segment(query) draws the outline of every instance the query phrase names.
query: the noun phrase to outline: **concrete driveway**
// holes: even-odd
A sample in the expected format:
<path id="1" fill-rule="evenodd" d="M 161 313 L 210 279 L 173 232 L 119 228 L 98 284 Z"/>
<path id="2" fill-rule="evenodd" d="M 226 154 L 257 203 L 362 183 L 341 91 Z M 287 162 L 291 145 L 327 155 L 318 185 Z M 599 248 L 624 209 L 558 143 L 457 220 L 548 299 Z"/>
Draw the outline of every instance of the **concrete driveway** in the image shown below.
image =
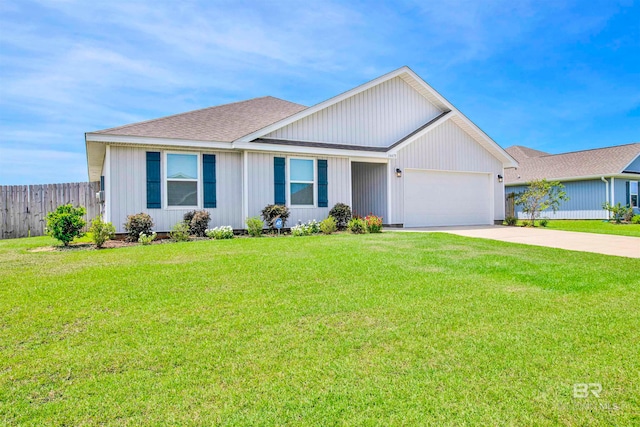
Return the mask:
<path id="1" fill-rule="evenodd" d="M 444 232 L 467 237 L 482 238 L 530 245 L 551 247 L 579 251 L 635 258 L 640 258 L 640 238 L 635 237 L 588 233 L 552 230 L 539 227 L 533 228 L 488 225 L 486 226 L 435 227 L 394 229 L 394 231 L 415 232 Z"/>

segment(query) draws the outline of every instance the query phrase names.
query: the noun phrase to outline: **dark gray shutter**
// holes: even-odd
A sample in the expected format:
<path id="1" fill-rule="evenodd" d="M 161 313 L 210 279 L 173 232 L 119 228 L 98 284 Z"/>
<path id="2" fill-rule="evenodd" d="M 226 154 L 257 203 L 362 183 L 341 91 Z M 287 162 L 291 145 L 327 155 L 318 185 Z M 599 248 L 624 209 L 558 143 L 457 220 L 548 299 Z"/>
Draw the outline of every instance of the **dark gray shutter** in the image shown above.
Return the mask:
<path id="1" fill-rule="evenodd" d="M 285 158 L 279 157 L 274 157 L 274 203 L 278 205 L 286 205 L 286 186 L 285 163 Z"/>
<path id="2" fill-rule="evenodd" d="M 317 162 L 318 196 L 318 207 L 328 207 L 328 181 L 327 160 L 322 160 L 318 159 Z"/>
<path id="3" fill-rule="evenodd" d="M 214 155 L 203 154 L 203 184 L 204 204 L 204 208 L 217 208 L 216 178 L 216 156 Z"/>
<path id="4" fill-rule="evenodd" d="M 160 152 L 146 152 L 146 166 L 147 188 L 147 209 L 161 208 L 161 179 Z"/>
<path id="5" fill-rule="evenodd" d="M 100 179 L 100 191 L 104 191 L 105 189 L 105 180 L 104 176 L 101 176 Z"/>
<path id="6" fill-rule="evenodd" d="M 628 181 L 626 181 L 626 204 L 629 206 L 631 206 L 631 201 L 630 186 L 630 182 Z"/>

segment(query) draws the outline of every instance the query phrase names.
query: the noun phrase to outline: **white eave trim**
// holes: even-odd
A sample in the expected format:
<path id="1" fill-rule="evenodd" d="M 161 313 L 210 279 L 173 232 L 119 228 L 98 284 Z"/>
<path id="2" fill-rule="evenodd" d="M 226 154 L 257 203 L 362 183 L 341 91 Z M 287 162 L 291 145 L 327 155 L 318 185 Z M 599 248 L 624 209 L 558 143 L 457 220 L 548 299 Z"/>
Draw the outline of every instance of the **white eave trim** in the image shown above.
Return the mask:
<path id="1" fill-rule="evenodd" d="M 146 137 L 132 136 L 114 135 L 95 133 L 87 133 L 85 139 L 88 142 L 117 143 L 152 146 L 161 145 L 165 146 L 182 147 L 207 148 L 232 149 L 233 147 L 231 142 L 207 141 L 165 138 Z"/>
<path id="2" fill-rule="evenodd" d="M 357 157 L 380 158 L 388 158 L 388 152 L 379 152 L 343 149 L 338 149 L 314 147 L 289 145 L 285 145 L 264 143 L 237 142 L 233 145 L 235 149 L 250 151 L 256 151 L 277 152 L 297 154 L 318 155 L 322 155 L 340 157 Z"/>
<path id="3" fill-rule="evenodd" d="M 640 153 L 634 157 L 621 171 L 622 174 L 631 164 L 633 164 L 639 157 L 640 159 Z"/>
<path id="4" fill-rule="evenodd" d="M 575 181 L 594 180 L 600 180 L 602 177 L 607 178 L 618 178 L 636 180 L 640 180 L 640 174 L 626 173 L 616 173 L 612 174 L 603 174 L 583 176 L 566 177 L 554 178 L 556 177 L 548 178 L 543 178 L 548 181 L 569 182 Z M 535 179 L 530 180 L 505 183 L 505 187 L 526 185 Z M 537 179 L 543 179 L 542 177 Z"/>

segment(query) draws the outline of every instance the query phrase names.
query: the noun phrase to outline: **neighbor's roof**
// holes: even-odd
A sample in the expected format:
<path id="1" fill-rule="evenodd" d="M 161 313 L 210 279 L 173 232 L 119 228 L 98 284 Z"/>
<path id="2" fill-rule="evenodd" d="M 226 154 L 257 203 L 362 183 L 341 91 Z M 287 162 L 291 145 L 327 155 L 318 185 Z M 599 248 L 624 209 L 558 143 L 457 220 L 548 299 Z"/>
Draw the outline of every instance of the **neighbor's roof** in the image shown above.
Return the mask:
<path id="1" fill-rule="evenodd" d="M 92 132 L 99 134 L 127 136 L 165 138 L 204 141 L 230 142 L 286 118 L 307 108 L 308 107 L 273 97 L 267 96 L 188 112 L 108 129 Z"/>
<path id="2" fill-rule="evenodd" d="M 505 150 L 519 161 L 519 168 L 505 170 L 505 183 L 509 184 L 529 182 L 538 179 L 560 179 L 614 175 L 623 173 L 626 167 L 640 155 L 640 142 L 624 145 L 565 153 L 554 155 L 520 146 L 513 146 Z"/>

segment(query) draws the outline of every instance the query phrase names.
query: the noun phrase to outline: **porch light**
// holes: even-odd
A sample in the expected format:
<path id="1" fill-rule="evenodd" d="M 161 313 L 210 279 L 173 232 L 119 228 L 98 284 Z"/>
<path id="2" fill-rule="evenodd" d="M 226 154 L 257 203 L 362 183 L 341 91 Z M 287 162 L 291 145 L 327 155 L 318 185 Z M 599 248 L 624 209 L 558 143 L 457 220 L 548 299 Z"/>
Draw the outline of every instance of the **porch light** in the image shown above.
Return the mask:
<path id="1" fill-rule="evenodd" d="M 400 168 L 396 168 L 395 173 L 396 171 L 396 176 L 399 178 L 403 177 L 402 176 L 402 172 Z"/>
<path id="2" fill-rule="evenodd" d="M 499 174 L 497 175 L 498 181 L 499 182 L 501 182 L 499 183 L 503 182 L 503 176 Z"/>

